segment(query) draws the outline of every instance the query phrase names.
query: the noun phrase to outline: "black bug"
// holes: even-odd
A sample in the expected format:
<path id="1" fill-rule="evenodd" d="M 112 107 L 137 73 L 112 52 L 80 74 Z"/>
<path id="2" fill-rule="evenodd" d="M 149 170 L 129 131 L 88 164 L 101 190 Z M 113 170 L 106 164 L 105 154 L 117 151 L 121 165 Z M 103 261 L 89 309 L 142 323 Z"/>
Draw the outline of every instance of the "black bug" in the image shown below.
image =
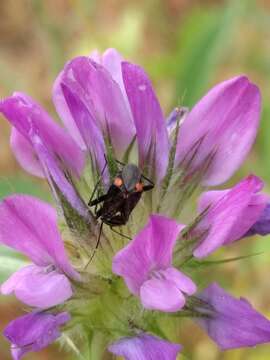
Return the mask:
<path id="1" fill-rule="evenodd" d="M 116 162 L 122 166 L 122 169 L 117 173 L 110 186 L 106 194 L 99 196 L 95 199 L 93 199 L 98 184 L 96 185 L 88 205 L 89 207 L 96 206 L 95 211 L 96 219 L 100 219 L 101 221 L 100 233 L 96 247 L 97 248 L 99 244 L 103 223 L 107 224 L 113 231 L 125 237 L 125 235 L 121 234 L 114 230 L 112 228 L 113 227 L 125 225 L 128 221 L 131 213 L 141 198 L 143 192 L 148 191 L 154 188 L 154 183 L 142 174 L 141 170 L 135 164 L 125 164 L 116 160 Z M 102 206 L 98 207 L 99 203 Z"/>

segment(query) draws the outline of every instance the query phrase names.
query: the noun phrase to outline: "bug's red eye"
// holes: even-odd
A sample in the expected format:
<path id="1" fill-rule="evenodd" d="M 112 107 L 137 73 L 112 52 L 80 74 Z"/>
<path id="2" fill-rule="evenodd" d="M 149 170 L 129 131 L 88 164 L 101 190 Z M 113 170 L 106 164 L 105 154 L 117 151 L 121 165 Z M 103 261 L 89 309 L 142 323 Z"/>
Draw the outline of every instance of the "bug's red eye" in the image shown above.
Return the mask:
<path id="1" fill-rule="evenodd" d="M 123 182 L 123 180 L 121 178 L 117 177 L 114 179 L 114 185 L 118 187 L 122 186 Z"/>
<path id="2" fill-rule="evenodd" d="M 139 182 L 137 184 L 136 182 L 135 189 L 137 192 L 142 192 L 143 190 L 143 183 Z"/>

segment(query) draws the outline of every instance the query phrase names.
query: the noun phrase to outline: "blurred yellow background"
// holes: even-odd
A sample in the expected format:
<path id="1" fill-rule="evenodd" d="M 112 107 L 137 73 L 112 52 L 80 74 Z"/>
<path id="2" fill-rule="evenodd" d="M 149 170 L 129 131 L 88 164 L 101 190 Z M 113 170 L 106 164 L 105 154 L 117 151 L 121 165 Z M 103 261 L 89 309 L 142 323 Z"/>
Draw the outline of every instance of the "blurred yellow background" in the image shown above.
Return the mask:
<path id="1" fill-rule="evenodd" d="M 18 90 L 28 93 L 44 106 L 56 118 L 51 100 L 51 90 L 54 79 L 67 60 L 79 54 L 88 54 L 94 49 L 104 50 L 108 47 L 115 47 L 128 59 L 145 67 L 153 81 L 164 111 L 167 115 L 173 107 L 179 105 L 192 106 L 210 86 L 217 82 L 241 73 L 247 74 L 261 89 L 263 98 L 262 122 L 256 144 L 247 161 L 232 182 L 251 172 L 263 177 L 270 192 L 270 0 L 201 1 L 197 0 L 98 0 L 0 0 L 0 96 L 5 97 Z M 205 284 L 214 279 L 235 295 L 247 297 L 256 308 L 270 318 L 270 237 L 248 239 L 215 254 L 215 259 L 263 252 L 263 254 L 241 261 L 218 266 L 215 270 L 204 269 L 201 282 Z M 185 349 L 181 359 L 198 360 L 270 360 L 270 345 L 221 353 L 210 339 L 191 322 L 187 321 L 176 330 L 179 335 L 179 341 Z M 24 173 L 16 162 L 9 148 L 9 125 L 1 118 L 0 145 L 0 198 L 14 192 L 24 192 L 50 200 L 46 184 Z M 13 297 L 7 298 L 0 299 L 0 326 L 2 330 L 10 320 L 23 312 L 24 306 L 15 301 Z M 28 360 L 64 359 L 65 353 L 58 353 L 55 345 L 41 352 L 25 356 Z M 8 343 L 0 336 L 0 360 L 11 360 Z M 1 281 L 7 277 L 9 272 L 8 268 L 1 276 Z M 71 354 L 66 354 L 66 359 L 72 359 Z"/>

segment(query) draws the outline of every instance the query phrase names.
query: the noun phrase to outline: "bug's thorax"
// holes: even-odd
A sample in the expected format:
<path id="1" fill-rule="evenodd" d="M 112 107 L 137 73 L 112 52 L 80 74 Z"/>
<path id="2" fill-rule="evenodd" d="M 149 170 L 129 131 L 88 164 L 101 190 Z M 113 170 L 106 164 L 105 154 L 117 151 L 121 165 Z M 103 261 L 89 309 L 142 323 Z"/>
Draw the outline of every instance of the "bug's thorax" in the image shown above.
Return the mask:
<path id="1" fill-rule="evenodd" d="M 137 166 L 133 164 L 128 164 L 123 167 L 123 168 L 121 172 L 115 177 L 113 184 L 121 190 L 122 195 L 124 198 L 128 198 L 132 193 L 137 192 L 142 192 L 143 190 L 143 185 L 141 180 L 142 176 L 141 172 Z"/>

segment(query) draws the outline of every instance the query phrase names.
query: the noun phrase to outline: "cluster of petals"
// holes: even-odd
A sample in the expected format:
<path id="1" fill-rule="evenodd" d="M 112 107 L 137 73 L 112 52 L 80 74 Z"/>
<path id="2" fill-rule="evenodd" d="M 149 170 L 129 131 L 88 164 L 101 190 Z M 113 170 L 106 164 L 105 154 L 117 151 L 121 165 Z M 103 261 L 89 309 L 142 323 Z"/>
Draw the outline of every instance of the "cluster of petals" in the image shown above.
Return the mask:
<path id="1" fill-rule="evenodd" d="M 162 182 L 170 170 L 184 174 L 183 182 L 194 182 L 194 176 L 200 176 L 200 185 L 211 186 L 222 184 L 232 176 L 247 156 L 255 139 L 259 123 L 261 101 L 259 89 L 244 76 L 239 76 L 223 82 L 211 89 L 194 107 L 190 112 L 185 112 L 179 126 L 179 111 L 174 111 L 166 121 L 150 80 L 142 68 L 126 61 L 113 49 L 108 49 L 104 54 L 94 53 L 90 56 L 79 56 L 68 62 L 55 81 L 53 88 L 53 102 L 65 128 L 57 124 L 43 108 L 27 95 L 18 92 L 0 102 L 0 111 L 12 125 L 10 143 L 16 158 L 23 168 L 33 175 L 46 178 L 54 191 L 59 190 L 78 213 L 95 222 L 94 216 L 68 177 L 81 179 L 90 157 L 94 169 L 100 174 L 104 168 L 108 143 L 112 147 L 114 156 L 120 160 L 134 141 L 138 150 L 138 166 L 154 179 L 158 190 L 156 194 L 162 193 Z M 73 268 L 68 259 L 57 225 L 57 213 L 51 206 L 27 195 L 13 195 L 0 202 L 0 243 L 11 247 L 29 257 L 33 263 L 14 273 L 1 287 L 1 294 L 13 293 L 24 303 L 39 310 L 10 322 L 4 333 L 12 344 L 13 359 L 18 360 L 28 351 L 36 351 L 46 346 L 60 336 L 59 326 L 63 325 L 70 319 L 66 312 L 55 315 L 39 311 L 65 302 L 73 295 L 71 281 L 80 280 L 80 276 Z M 148 222 L 130 242 L 113 257 L 112 271 L 123 278 L 130 292 L 138 297 L 145 309 L 167 312 L 179 312 L 187 303 L 187 297 L 193 297 L 197 289 L 193 281 L 173 265 L 174 248 L 185 226 L 164 215 L 151 214 Z M 253 174 L 230 189 L 204 192 L 199 200 L 198 211 L 203 217 L 191 230 L 191 235 L 203 234 L 193 249 L 193 256 L 201 259 L 220 247 L 252 234 L 266 234 L 270 232 L 270 214 L 268 197 L 261 193 L 263 182 Z M 269 321 L 257 312 L 244 300 L 234 299 L 213 283 L 196 297 L 203 305 L 195 307 L 198 322 L 222 349 L 256 345 L 270 340 Z M 111 344 L 107 350 L 128 360 L 158 359 L 175 360 L 182 347 L 144 332 L 136 336 L 123 338 Z M 108 185 L 109 175 L 106 168 L 103 175 L 103 184 Z M 170 156 L 175 151 L 172 164 Z"/>
<path id="2" fill-rule="evenodd" d="M 198 212 L 202 214 L 205 210 L 205 215 L 194 230 L 198 232 L 205 232 L 207 234 L 193 252 L 194 257 L 201 258 L 207 256 L 217 249 L 221 246 L 228 245 L 245 236 L 257 226 L 256 224 L 262 222 L 265 217 L 265 210 L 269 201 L 269 196 L 260 193 L 264 185 L 261 179 L 251 174 L 230 189 L 215 191 L 209 191 L 202 194 L 199 199 L 198 206 Z"/>
<path id="3" fill-rule="evenodd" d="M 20 269 L 1 285 L 1 293 L 6 295 L 14 292 L 17 298 L 26 304 L 30 306 L 42 309 L 54 306 L 63 302 L 72 296 L 72 287 L 69 279 L 79 280 L 80 276 L 73 268 L 68 259 L 61 236 L 57 227 L 57 217 L 56 210 L 48 204 L 28 195 L 13 195 L 3 200 L 0 204 L 0 243 L 8 246 L 22 253 L 31 259 L 33 263 L 26 266 Z"/>
<path id="4" fill-rule="evenodd" d="M 135 295 L 139 296 L 144 307 L 148 309 L 158 310 L 168 312 L 174 312 L 179 310 L 185 305 L 185 298 L 184 294 L 191 295 L 196 292 L 196 286 L 191 279 L 172 266 L 172 262 L 173 248 L 180 231 L 183 227 L 174 220 L 158 215 L 151 215 L 148 223 L 126 247 L 118 252 L 113 260 L 113 272 L 123 277 L 130 291 Z"/>

